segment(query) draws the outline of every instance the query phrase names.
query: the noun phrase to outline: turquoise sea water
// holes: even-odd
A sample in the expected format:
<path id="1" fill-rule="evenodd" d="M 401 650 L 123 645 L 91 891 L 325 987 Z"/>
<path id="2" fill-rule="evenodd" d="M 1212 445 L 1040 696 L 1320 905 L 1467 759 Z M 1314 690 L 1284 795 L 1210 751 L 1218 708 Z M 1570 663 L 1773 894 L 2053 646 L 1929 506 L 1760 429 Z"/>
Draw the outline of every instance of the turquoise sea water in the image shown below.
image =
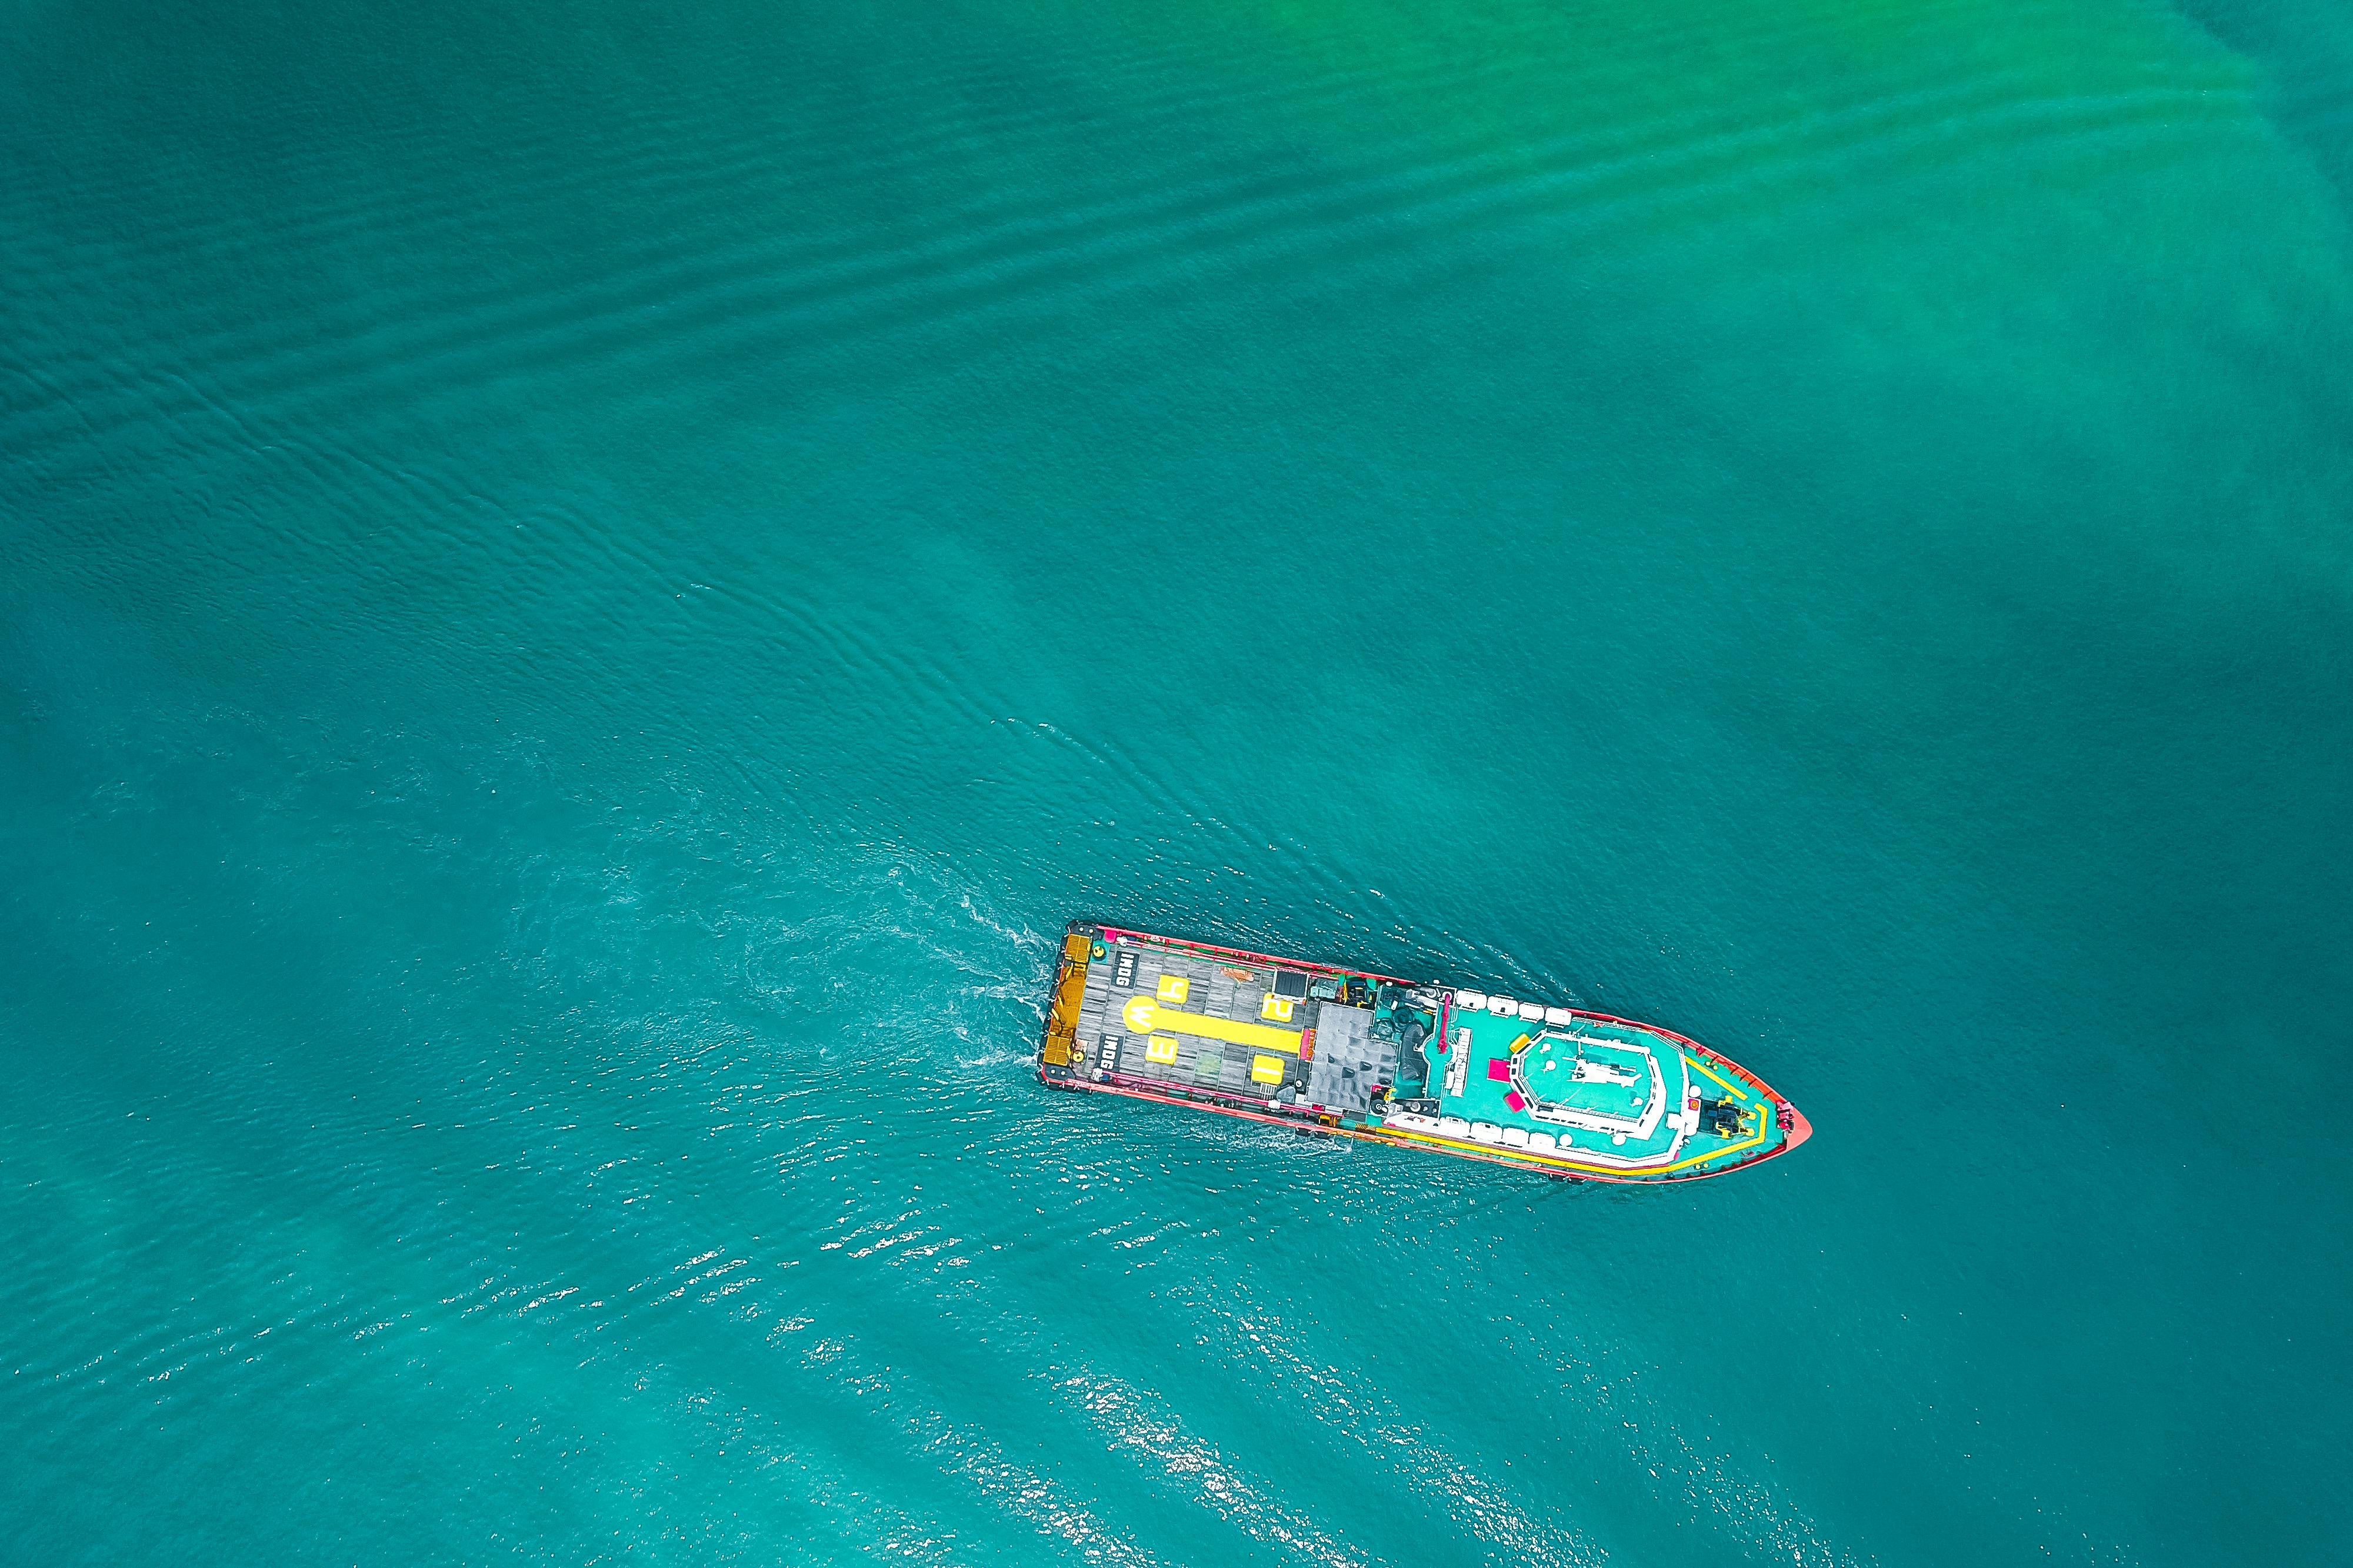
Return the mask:
<path id="1" fill-rule="evenodd" d="M 1542 1564 L 2325 1564 L 2347 1560 L 2353 810 L 2353 18 L 2324 0 L 1195 4 L 196 5 L 7 0 L 0 38 L 0 1524 L 9 1562 Z M 1733 1054 L 1809 1112 L 1808 1147 L 1728 1180 L 1621 1193 L 1043 1093 L 1028 1074 L 1051 939 L 1078 914 L 1434 974 L 1651 1017 Z"/>

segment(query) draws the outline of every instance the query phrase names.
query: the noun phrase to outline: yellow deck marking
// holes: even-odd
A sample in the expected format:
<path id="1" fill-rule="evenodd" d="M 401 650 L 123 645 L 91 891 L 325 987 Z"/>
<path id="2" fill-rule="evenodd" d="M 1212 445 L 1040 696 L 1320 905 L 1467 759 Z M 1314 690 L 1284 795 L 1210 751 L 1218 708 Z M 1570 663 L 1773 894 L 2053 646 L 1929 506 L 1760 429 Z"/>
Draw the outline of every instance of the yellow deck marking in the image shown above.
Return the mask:
<path id="1" fill-rule="evenodd" d="M 1670 1172 L 1679 1170 L 1717 1159 L 1763 1142 L 1768 1137 L 1769 1126 L 1759 1109 L 1759 1130 L 1749 1138 L 1708 1153 L 1688 1158 L 1661 1169 Z"/>
<path id="2" fill-rule="evenodd" d="M 1156 988 L 1158 1000 L 1177 1004 L 1185 1002 L 1187 998 L 1189 991 L 1189 981 L 1187 977 L 1175 975 L 1164 975 L 1159 978 Z"/>
<path id="3" fill-rule="evenodd" d="M 1283 1067 L 1280 1058 L 1266 1056 L 1256 1056 L 1253 1060 L 1250 1077 L 1255 1081 L 1264 1083 L 1280 1082 L 1283 1076 Z"/>
<path id="4" fill-rule="evenodd" d="M 1125 1003 L 1121 1016 L 1128 1031 L 1143 1035 L 1162 1029 L 1297 1056 L 1300 1033 L 1174 1010 L 1147 996 L 1136 996 Z"/>
<path id="5" fill-rule="evenodd" d="M 1091 944 L 1086 937 L 1073 932 L 1064 942 L 1064 958 L 1042 1048 L 1041 1060 L 1047 1065 L 1068 1066 L 1076 1055 L 1074 1031 L 1083 1003 L 1084 984 Z"/>
<path id="6" fill-rule="evenodd" d="M 1146 1056 L 1148 1060 L 1165 1064 L 1174 1064 L 1178 1054 L 1179 1043 L 1173 1036 L 1155 1035 L 1149 1041 L 1146 1047 Z"/>
<path id="7" fill-rule="evenodd" d="M 1714 1071 L 1703 1059 L 1686 1055 L 1685 1059 L 1739 1100 L 1746 1100 L 1748 1097 L 1745 1091 L 1731 1083 Z"/>
<path id="8" fill-rule="evenodd" d="M 1567 1165 L 1576 1170 L 1635 1178 L 1659 1175 L 1685 1169 L 1748 1149 L 1766 1141 L 1770 1131 L 1760 1112 L 1759 1131 L 1747 1139 L 1705 1153 L 1662 1166 L 1634 1167 L 1607 1166 L 1578 1163 L 1573 1155 L 1548 1155 L 1504 1146 L 1478 1144 L 1461 1139 L 1451 1139 L 1399 1129 L 1383 1128 L 1378 1130 L 1387 1137 L 1409 1140 L 1445 1150 L 1466 1149 L 1485 1155 L 1515 1156 L 1534 1161 Z"/>
<path id="9" fill-rule="evenodd" d="M 1505 1145 L 1479 1144 L 1464 1139 L 1451 1139 L 1398 1129 L 1382 1127 L 1377 1129 L 1383 1136 L 1411 1141 L 1446 1152 L 1467 1150 L 1484 1156 L 1517 1158 L 1542 1163 L 1546 1165 L 1567 1164 L 1574 1169 L 1599 1173 L 1626 1173 L 1619 1168 L 1577 1163 L 1570 1157 L 1547 1154 Z M 1649 1168 L 1638 1168 L 1631 1173 L 1640 1174 L 1649 1173 Z"/>
<path id="10" fill-rule="evenodd" d="M 1264 997 L 1261 1006 L 1261 1016 L 1268 1019 L 1288 1022 L 1293 1015 L 1295 999 L 1270 994 Z"/>

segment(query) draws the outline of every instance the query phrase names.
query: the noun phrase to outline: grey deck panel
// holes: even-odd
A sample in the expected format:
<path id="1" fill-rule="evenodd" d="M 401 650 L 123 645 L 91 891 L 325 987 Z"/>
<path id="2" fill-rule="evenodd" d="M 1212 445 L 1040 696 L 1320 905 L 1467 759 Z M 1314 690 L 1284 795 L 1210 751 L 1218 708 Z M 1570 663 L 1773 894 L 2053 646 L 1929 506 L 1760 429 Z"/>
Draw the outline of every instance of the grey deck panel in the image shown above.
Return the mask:
<path id="1" fill-rule="evenodd" d="M 1253 1049 L 1171 1031 L 1180 1043 L 1175 1064 L 1153 1063 L 1145 1057 L 1145 1037 L 1126 1032 L 1120 1014 L 1127 1000 L 1137 995 L 1155 995 L 1162 975 L 1181 975 L 1190 983 L 1182 1009 L 1240 1022 L 1262 1023 L 1261 1003 L 1271 988 L 1274 968 L 1267 965 L 1233 965 L 1251 971 L 1251 981 L 1239 981 L 1227 972 L 1227 963 L 1187 954 L 1137 950 L 1132 984 L 1124 988 L 1112 984 L 1117 969 L 1117 949 L 1111 957 L 1090 966 L 1079 1014 L 1078 1034 L 1090 1061 L 1100 1064 L 1105 1037 L 1117 1043 L 1116 1071 L 1176 1086 L 1207 1088 L 1211 1082 L 1197 1076 L 1197 1062 L 1205 1052 L 1219 1059 L 1218 1087 L 1261 1097 L 1292 1086 L 1309 1097 L 1314 1066 L 1286 1056 L 1283 1084 L 1258 1085 L 1249 1078 Z M 1296 1003 L 1291 1020 L 1277 1026 L 1301 1030 L 1316 1027 L 1319 1012 L 1329 1005 L 1303 998 Z"/>
<path id="2" fill-rule="evenodd" d="M 1312 1102 L 1334 1109 L 1363 1111 L 1369 1108 L 1375 1085 L 1393 1079 L 1396 1043 L 1372 1038 L 1373 1010 L 1325 1003 L 1319 1009 L 1314 1058 L 1312 1064 L 1306 1098 Z"/>

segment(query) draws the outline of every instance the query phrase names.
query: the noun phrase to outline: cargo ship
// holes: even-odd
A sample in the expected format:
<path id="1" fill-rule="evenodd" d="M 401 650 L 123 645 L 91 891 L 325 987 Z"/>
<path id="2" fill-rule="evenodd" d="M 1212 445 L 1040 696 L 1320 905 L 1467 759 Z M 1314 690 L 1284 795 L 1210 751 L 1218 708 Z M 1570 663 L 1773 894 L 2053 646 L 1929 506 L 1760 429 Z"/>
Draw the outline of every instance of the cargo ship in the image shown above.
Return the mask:
<path id="1" fill-rule="evenodd" d="M 1794 1149 L 1811 1133 L 1805 1117 L 1751 1072 L 1691 1039 L 1657 1026 L 1569 1005 L 1266 954 L 1103 924 L 1072 921 L 1060 946 L 1037 1063 L 1039 1080 L 1050 1088 L 1120 1095 L 1324 1134 L 1412 1148 L 1582 1181 L 1632 1183 L 1697 1179 L 1752 1165 Z"/>

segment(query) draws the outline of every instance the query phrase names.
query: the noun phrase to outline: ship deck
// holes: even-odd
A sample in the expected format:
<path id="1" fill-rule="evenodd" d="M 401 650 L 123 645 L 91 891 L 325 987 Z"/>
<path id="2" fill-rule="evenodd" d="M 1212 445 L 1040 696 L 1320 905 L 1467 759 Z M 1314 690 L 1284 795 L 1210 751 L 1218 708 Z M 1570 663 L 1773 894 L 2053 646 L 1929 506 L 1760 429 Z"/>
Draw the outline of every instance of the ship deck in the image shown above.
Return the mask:
<path id="1" fill-rule="evenodd" d="M 1134 957 L 1132 968 L 1112 953 L 1088 968 L 1077 1033 L 1082 1048 L 1095 1066 L 1117 1077 L 1253 1100 L 1283 1100 L 1362 1113 L 1371 1110 L 1377 1087 L 1393 1082 L 1398 1058 L 1395 1037 L 1375 1038 L 1375 1008 L 1350 1004 L 1353 997 L 1369 1003 L 1379 982 L 1370 976 L 1230 961 L 1218 955 L 1119 945 L 1118 952 Z"/>

